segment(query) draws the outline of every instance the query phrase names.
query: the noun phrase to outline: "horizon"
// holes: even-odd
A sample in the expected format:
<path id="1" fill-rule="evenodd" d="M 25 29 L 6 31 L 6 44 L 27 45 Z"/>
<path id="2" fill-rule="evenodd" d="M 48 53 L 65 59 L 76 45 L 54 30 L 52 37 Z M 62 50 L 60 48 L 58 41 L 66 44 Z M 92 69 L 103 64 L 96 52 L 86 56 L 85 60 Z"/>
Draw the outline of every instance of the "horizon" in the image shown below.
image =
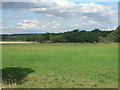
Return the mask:
<path id="1" fill-rule="evenodd" d="M 87 31 L 89 30 L 83 30 L 76 29 L 72 30 L 71 30 L 63 32 L 45 32 L 39 33 L 41 32 L 36 32 L 30 33 L 32 32 L 28 33 L 0 33 L 0 35 L 23 35 L 21 34 L 25 35 L 29 34 L 27 35 L 36 34 L 41 34 L 52 33 L 57 34 L 61 33 L 70 32 L 76 30 L 79 30 L 79 32 L 83 31 L 90 32 L 94 30 L 97 30 L 95 29 L 91 30 Z M 101 31 L 105 31 L 107 30 L 103 30 L 97 29 Z M 115 31 L 113 30 L 108 30 L 111 31 Z"/>

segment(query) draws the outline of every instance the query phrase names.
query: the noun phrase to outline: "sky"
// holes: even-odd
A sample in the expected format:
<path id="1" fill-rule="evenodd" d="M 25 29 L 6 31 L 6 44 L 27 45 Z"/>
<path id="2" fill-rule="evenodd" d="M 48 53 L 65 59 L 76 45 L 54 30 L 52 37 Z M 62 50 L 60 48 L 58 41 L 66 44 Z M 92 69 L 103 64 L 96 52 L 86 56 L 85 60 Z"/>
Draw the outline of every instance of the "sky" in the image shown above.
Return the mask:
<path id="1" fill-rule="evenodd" d="M 0 19 L 0 23 L 2 23 L 2 26 L 0 27 L 2 30 L 0 33 L 5 34 L 14 34 L 33 33 L 47 33 L 45 32 L 56 33 L 70 31 L 76 29 L 85 30 L 89 31 L 94 29 L 109 30 L 114 30 L 118 25 L 118 0 L 114 0 L 112 3 L 113 0 L 98 0 L 102 2 L 95 2 L 95 0 L 89 0 L 85 2 L 82 0 L 32 0 L 29 2 L 2 2 L 2 8 L 0 8 L 0 15 L 2 15 L 2 18 Z"/>

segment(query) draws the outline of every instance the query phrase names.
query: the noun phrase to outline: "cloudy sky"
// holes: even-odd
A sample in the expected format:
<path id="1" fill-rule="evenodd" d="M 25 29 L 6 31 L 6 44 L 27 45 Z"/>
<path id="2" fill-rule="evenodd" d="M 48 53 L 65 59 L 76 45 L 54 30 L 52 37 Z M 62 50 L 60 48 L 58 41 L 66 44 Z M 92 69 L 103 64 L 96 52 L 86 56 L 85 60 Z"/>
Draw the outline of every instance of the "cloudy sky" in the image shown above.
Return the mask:
<path id="1" fill-rule="evenodd" d="M 0 9 L 0 13 L 2 13 L 2 19 L 0 19 L 0 21 L 2 24 L 2 32 L 0 32 L 1 33 L 10 33 L 8 34 L 17 33 L 39 33 L 52 32 L 56 33 L 61 32 L 70 31 L 74 29 L 87 30 L 91 30 L 99 28 L 99 29 L 104 30 L 110 30 L 115 29 L 118 24 L 118 4 L 117 0 L 114 2 L 106 0 L 108 2 L 102 2 L 104 0 L 102 0 L 99 2 L 83 2 L 83 0 L 79 1 L 81 0 L 32 0 L 29 2 L 3 2 L 2 5 L 2 9 Z M 91 0 L 87 0 L 89 1 Z"/>

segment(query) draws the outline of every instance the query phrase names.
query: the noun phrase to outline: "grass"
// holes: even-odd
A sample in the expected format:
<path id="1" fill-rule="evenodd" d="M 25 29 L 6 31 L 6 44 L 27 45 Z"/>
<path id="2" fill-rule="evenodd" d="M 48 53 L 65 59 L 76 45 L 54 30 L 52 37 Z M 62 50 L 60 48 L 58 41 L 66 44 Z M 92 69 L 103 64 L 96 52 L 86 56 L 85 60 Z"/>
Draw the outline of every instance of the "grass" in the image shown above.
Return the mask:
<path id="1" fill-rule="evenodd" d="M 116 44 L 4 44 L 3 47 L 3 55 L 2 53 L 3 59 L 3 74 L 7 75 L 9 76 L 3 76 L 7 83 L 6 84 L 5 82 L 3 87 L 14 88 L 117 88 L 118 86 L 118 45 Z M 23 82 L 18 83 L 15 81 L 19 80 Z M 7 79 L 11 79 L 16 79 L 12 81 L 7 80 Z M 31 70 L 33 72 L 27 72 Z M 16 75 L 17 73 L 17 77 L 15 77 L 14 75 Z M 20 77 L 19 79 L 17 78 L 18 77 Z"/>

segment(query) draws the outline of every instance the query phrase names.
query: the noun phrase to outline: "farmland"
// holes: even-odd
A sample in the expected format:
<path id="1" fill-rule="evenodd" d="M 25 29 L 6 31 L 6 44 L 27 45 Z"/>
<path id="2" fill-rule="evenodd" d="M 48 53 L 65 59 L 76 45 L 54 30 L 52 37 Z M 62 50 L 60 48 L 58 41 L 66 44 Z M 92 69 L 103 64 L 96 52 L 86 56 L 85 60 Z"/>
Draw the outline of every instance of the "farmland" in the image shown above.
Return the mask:
<path id="1" fill-rule="evenodd" d="M 3 51 L 2 56 L 3 60 L 2 64 L 4 65 L 2 67 L 3 71 L 3 87 L 12 88 L 117 88 L 118 86 L 118 45 L 116 44 L 3 44 Z"/>

